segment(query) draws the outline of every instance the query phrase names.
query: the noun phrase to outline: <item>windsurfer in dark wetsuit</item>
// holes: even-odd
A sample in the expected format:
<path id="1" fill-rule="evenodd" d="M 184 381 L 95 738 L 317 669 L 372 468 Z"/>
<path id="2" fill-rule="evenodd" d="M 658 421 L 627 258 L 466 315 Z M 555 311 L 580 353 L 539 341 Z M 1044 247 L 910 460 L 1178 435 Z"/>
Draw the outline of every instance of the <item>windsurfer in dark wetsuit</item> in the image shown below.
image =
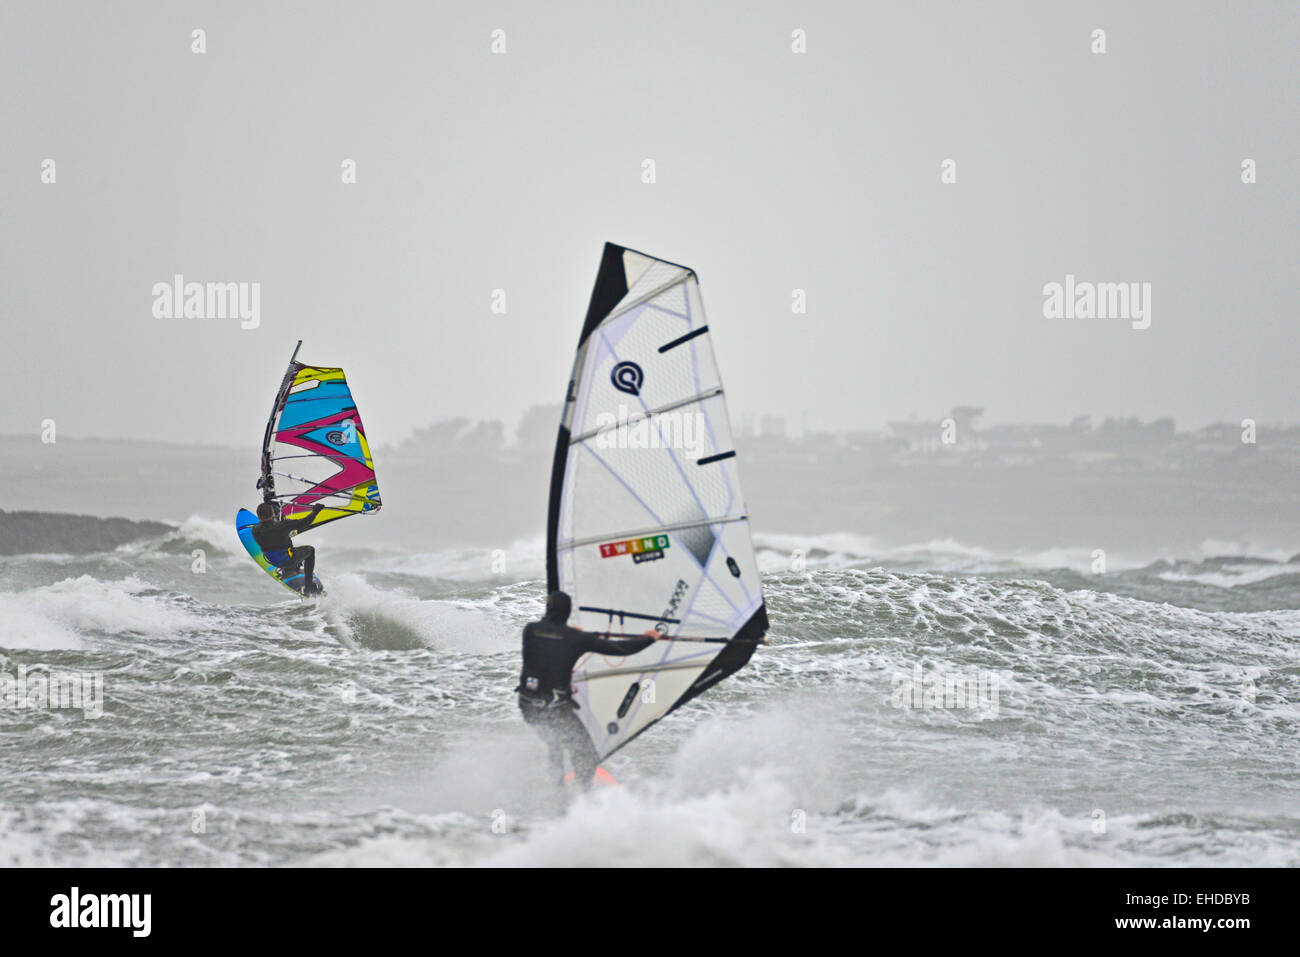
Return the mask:
<path id="1" fill-rule="evenodd" d="M 525 721 L 535 728 L 547 744 L 553 769 L 562 782 L 564 774 L 564 755 L 566 750 L 573 765 L 575 783 L 584 789 L 590 787 L 600 758 L 577 713 L 578 705 L 573 699 L 571 684 L 573 667 L 581 656 L 588 653 L 616 656 L 633 654 L 649 646 L 660 636 L 655 631 L 647 631 L 645 637 L 623 640 L 605 639 L 587 635 L 582 630 L 566 625 L 573 605 L 570 596 L 560 590 L 549 594 L 544 619 L 526 625 L 523 631 L 522 650 L 523 661 L 518 691 L 518 704 Z"/>
<path id="2" fill-rule="evenodd" d="M 324 506 L 319 502 L 307 516 L 292 520 L 277 520 L 275 506 L 270 502 L 263 501 L 257 508 L 258 524 L 251 528 L 252 535 L 269 563 L 283 570 L 291 570 L 301 564 L 303 568 L 304 582 L 302 591 L 304 595 L 314 595 L 318 591 L 313 579 L 315 558 L 313 546 L 292 546 L 291 536 L 309 527 Z"/>

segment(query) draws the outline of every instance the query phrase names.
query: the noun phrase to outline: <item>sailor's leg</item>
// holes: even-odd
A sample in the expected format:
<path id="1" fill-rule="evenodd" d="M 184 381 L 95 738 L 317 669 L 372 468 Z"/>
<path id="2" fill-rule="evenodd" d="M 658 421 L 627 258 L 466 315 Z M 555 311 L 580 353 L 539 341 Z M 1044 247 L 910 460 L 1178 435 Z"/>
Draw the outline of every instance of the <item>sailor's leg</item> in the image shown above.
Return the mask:
<path id="1" fill-rule="evenodd" d="M 592 786 L 599 759 L 591 740 L 575 711 L 566 708 L 563 713 L 564 743 L 573 767 L 575 784 L 584 791 Z"/>
<path id="2" fill-rule="evenodd" d="M 294 558 L 302 560 L 305 579 L 305 583 L 304 587 L 310 588 L 313 579 L 315 558 L 314 551 L 314 547 L 310 546 L 294 547 Z"/>
<path id="3" fill-rule="evenodd" d="M 562 786 L 566 774 L 564 741 L 560 730 L 554 723 L 546 726 L 545 740 L 547 745 L 550 768 L 554 780 Z"/>
<path id="4" fill-rule="evenodd" d="M 537 708 L 533 706 L 521 704 L 521 713 L 525 721 L 535 729 L 547 747 L 549 764 L 556 783 L 562 786 L 565 773 L 565 763 L 564 759 L 565 745 L 562 728 L 556 719 L 558 713 L 545 708 Z"/>

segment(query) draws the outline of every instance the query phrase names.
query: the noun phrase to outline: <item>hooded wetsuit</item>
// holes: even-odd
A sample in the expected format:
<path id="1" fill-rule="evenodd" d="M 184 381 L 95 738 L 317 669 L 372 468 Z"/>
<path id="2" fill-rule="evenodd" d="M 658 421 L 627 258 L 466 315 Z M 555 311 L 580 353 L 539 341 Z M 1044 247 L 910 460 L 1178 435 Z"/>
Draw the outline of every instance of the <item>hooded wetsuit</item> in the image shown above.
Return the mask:
<path id="1" fill-rule="evenodd" d="M 617 656 L 633 655 L 657 640 L 652 637 L 622 640 L 603 639 L 566 625 L 569 607 L 561 607 L 553 616 L 526 625 L 523 631 L 523 663 L 518 688 L 518 703 L 525 721 L 534 726 L 547 743 L 554 771 L 562 778 L 564 771 L 564 751 L 568 752 L 574 767 L 575 781 L 582 787 L 589 787 L 600 759 L 577 713 L 578 704 L 573 700 L 571 686 L 573 666 L 586 653 Z"/>
<path id="2" fill-rule="evenodd" d="M 263 520 L 251 528 L 252 535 L 269 563 L 279 568 L 292 568 L 301 563 L 305 565 L 304 572 L 307 582 L 311 583 L 314 566 L 314 549 L 308 545 L 296 549 L 292 547 L 291 536 L 309 527 L 323 506 L 319 504 L 306 517 L 292 520 Z"/>

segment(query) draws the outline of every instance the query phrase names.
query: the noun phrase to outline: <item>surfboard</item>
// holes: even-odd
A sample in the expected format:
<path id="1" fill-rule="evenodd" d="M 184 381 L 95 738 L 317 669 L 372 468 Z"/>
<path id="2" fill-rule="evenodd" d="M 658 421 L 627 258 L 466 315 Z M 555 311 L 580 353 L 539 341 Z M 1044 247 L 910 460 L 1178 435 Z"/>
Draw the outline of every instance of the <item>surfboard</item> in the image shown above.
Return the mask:
<path id="1" fill-rule="evenodd" d="M 267 559 L 252 534 L 252 527 L 258 524 L 257 516 L 247 509 L 239 509 L 236 518 L 236 530 L 241 543 L 257 564 L 272 578 L 301 597 L 305 583 L 305 577 L 300 566 L 290 571 L 286 578 L 282 570 L 271 564 Z M 313 597 L 322 597 L 324 593 L 319 577 L 313 574 L 313 581 L 320 590 Z"/>

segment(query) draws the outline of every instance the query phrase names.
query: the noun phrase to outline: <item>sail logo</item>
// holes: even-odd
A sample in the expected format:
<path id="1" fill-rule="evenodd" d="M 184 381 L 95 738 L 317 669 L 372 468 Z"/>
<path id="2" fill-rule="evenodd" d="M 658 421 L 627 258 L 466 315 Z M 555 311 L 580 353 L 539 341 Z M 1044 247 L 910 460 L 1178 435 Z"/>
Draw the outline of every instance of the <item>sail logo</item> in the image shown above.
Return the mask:
<path id="1" fill-rule="evenodd" d="M 618 557 L 624 555 L 632 555 L 635 564 L 664 558 L 664 550 L 669 547 L 670 541 L 668 535 L 658 535 L 604 544 L 599 545 L 602 558 Z"/>
<path id="2" fill-rule="evenodd" d="M 188 319 L 240 319 L 240 329 L 257 329 L 260 324 L 260 282 L 186 282 L 182 274 L 175 274 L 171 283 L 159 282 L 152 285 L 151 292 L 154 297 L 152 313 L 155 318 Z"/>
<path id="3" fill-rule="evenodd" d="M 141 938 L 151 936 L 151 894 L 81 894 L 78 887 L 73 886 L 68 894 L 58 894 L 51 897 L 50 926 L 54 928 L 130 928 L 134 937 Z"/>
<path id="4" fill-rule="evenodd" d="M 668 604 L 660 618 L 653 627 L 655 631 L 662 635 L 667 635 L 669 630 L 669 621 L 675 617 L 682 601 L 689 590 L 689 584 L 683 579 L 678 578 Z"/>
<path id="5" fill-rule="evenodd" d="M 644 373 L 642 369 L 637 363 L 629 361 L 622 361 L 615 365 L 611 372 L 611 382 L 617 390 L 638 397 L 644 381 Z"/>
<path id="6" fill-rule="evenodd" d="M 1051 282 L 1043 286 L 1044 303 L 1042 309 L 1045 318 L 1118 319 L 1130 321 L 1133 329 L 1141 330 L 1149 328 L 1151 322 L 1152 284 L 1148 282 L 1076 282 L 1074 274 L 1066 274 L 1065 283 Z"/>
<path id="7" fill-rule="evenodd" d="M 328 430 L 324 436 L 326 441 L 337 447 L 353 444 L 357 441 L 357 425 L 353 419 L 348 419 L 340 423 L 343 428 Z"/>

